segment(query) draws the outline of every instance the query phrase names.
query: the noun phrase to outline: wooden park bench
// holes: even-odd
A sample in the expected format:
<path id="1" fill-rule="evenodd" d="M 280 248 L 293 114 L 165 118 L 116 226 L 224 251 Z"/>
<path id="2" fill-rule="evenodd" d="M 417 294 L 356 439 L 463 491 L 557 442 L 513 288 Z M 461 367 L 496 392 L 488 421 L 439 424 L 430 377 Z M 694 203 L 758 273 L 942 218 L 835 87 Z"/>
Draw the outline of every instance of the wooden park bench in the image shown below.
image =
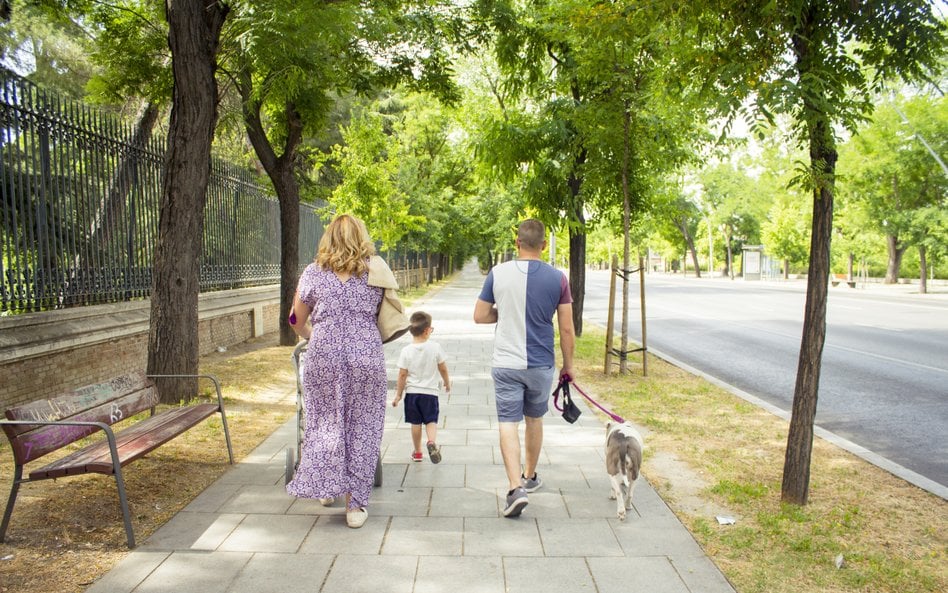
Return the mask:
<path id="1" fill-rule="evenodd" d="M 20 485 L 24 483 L 90 473 L 114 475 L 116 482 L 129 548 L 136 546 L 121 469 L 216 413 L 220 413 L 230 463 L 234 464 L 220 384 L 216 378 L 208 375 L 169 375 L 147 376 L 143 373 L 131 373 L 100 383 L 87 386 L 47 399 L 32 402 L 5 410 L 6 420 L 0 419 L 0 423 L 11 445 L 15 464 L 13 485 L 0 528 L 0 542 L 3 542 Z M 216 387 L 217 402 L 179 406 L 155 413 L 159 397 L 153 378 L 209 378 Z M 27 478 L 23 477 L 25 464 L 65 447 L 99 431 L 105 432 L 105 438 L 93 442 L 51 463 L 29 471 Z M 148 410 L 151 414 L 115 432 L 111 425 Z"/>

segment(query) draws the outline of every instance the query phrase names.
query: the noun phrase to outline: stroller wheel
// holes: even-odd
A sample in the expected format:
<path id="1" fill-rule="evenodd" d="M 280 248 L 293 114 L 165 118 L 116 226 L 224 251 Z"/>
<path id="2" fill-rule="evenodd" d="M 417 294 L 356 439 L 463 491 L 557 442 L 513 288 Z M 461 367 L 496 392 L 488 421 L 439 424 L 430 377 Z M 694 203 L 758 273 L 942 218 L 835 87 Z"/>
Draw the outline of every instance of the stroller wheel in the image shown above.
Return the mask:
<path id="1" fill-rule="evenodd" d="M 295 468 L 294 452 L 293 448 L 290 447 L 286 449 L 285 456 L 285 485 L 289 483 L 292 479 L 294 475 L 296 467 Z"/>

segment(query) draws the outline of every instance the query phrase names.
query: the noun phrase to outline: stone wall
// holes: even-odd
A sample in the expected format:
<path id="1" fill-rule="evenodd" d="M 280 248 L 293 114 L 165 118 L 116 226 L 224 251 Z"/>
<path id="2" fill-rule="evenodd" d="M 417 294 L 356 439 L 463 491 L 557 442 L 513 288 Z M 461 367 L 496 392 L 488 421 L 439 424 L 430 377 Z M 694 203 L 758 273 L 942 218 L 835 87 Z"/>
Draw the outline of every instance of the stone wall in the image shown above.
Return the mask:
<path id="1" fill-rule="evenodd" d="M 145 369 L 147 362 L 148 323 L 150 312 L 149 301 L 140 301 L 0 318 L 0 410 L 96 382 L 127 372 Z M 201 355 L 245 341 L 250 338 L 279 330 L 279 287 L 271 286 L 210 293 L 201 296 L 199 308 L 199 346 Z"/>

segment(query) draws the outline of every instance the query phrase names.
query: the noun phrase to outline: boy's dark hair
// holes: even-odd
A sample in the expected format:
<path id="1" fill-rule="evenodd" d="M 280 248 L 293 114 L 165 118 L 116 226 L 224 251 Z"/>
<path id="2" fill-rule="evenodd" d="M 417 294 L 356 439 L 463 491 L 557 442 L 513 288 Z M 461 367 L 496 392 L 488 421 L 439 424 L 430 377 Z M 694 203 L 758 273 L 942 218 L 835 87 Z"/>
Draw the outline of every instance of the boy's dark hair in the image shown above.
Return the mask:
<path id="1" fill-rule="evenodd" d="M 420 336 L 431 326 L 432 318 L 429 314 L 419 311 L 412 314 L 410 318 L 410 326 L 409 330 L 412 336 Z"/>

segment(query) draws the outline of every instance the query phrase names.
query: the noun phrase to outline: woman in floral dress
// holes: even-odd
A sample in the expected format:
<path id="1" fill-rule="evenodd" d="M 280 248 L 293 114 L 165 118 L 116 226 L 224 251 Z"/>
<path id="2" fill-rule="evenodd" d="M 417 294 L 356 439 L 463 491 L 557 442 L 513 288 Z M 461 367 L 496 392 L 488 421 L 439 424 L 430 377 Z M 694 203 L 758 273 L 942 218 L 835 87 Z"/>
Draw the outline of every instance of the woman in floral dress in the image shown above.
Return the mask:
<path id="1" fill-rule="evenodd" d="M 319 499 L 324 505 L 336 497 L 346 496 L 347 524 L 354 528 L 362 527 L 367 517 L 366 509 L 373 484 L 383 431 L 387 391 L 387 381 L 382 343 L 376 319 L 384 289 L 368 285 L 368 263 L 375 250 L 364 223 L 350 215 L 340 215 L 329 224 L 320 242 L 316 260 L 305 269 L 299 280 L 290 322 L 297 334 L 308 340 L 302 378 L 305 425 L 298 468 L 287 488 L 288 493 L 298 497 Z"/>

